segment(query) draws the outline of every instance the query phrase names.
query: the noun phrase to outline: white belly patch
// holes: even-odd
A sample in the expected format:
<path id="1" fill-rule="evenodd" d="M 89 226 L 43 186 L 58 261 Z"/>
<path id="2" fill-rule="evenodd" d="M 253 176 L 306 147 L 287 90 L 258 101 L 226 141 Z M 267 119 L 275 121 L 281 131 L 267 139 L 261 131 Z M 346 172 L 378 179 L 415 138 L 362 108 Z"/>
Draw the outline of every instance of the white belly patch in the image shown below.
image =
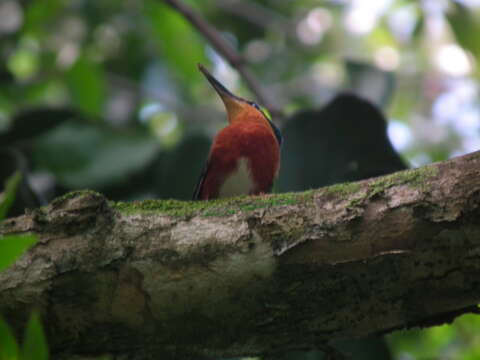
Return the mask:
<path id="1" fill-rule="evenodd" d="M 221 187 L 219 193 L 219 197 L 232 197 L 242 195 L 248 195 L 254 188 L 254 183 L 252 180 L 251 174 L 247 158 L 240 158 L 237 163 L 237 167 L 227 178 Z"/>

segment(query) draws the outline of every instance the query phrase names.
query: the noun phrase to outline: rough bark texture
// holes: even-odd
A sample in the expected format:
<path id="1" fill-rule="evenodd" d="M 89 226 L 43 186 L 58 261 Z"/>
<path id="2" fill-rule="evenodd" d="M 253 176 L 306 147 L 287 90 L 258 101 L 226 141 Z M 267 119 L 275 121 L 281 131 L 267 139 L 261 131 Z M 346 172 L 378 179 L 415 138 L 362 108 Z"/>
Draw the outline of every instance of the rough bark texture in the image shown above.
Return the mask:
<path id="1" fill-rule="evenodd" d="M 447 321 L 456 315 L 473 309 L 480 300 L 480 152 L 442 163 L 356 183 L 339 185 L 299 194 L 286 194 L 208 202 L 149 201 L 126 204 L 110 203 L 101 195 L 90 192 L 74 193 L 54 201 L 51 205 L 5 221 L 0 227 L 0 234 L 32 232 L 39 236 L 40 242 L 0 276 L 0 311 L 20 330 L 31 307 L 41 309 L 52 350 L 59 357 L 68 354 L 123 353 L 136 358 L 160 358 L 166 354 L 195 354 L 222 357 L 280 352 L 290 349 L 312 348 L 329 340 L 387 332 L 397 328 Z"/>

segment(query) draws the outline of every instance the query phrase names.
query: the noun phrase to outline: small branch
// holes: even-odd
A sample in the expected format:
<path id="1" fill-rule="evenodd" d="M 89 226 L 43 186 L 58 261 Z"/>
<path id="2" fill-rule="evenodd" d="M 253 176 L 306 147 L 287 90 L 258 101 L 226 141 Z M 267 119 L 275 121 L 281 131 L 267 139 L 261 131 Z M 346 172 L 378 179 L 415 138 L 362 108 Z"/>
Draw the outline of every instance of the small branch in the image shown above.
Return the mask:
<path id="1" fill-rule="evenodd" d="M 229 62 L 231 66 L 237 69 L 252 92 L 263 106 L 265 106 L 274 118 L 283 117 L 283 112 L 275 105 L 252 73 L 246 66 L 246 61 L 221 35 L 217 30 L 187 5 L 179 0 L 165 0 L 163 1 L 181 14 L 206 38 L 219 54 L 220 54 Z"/>

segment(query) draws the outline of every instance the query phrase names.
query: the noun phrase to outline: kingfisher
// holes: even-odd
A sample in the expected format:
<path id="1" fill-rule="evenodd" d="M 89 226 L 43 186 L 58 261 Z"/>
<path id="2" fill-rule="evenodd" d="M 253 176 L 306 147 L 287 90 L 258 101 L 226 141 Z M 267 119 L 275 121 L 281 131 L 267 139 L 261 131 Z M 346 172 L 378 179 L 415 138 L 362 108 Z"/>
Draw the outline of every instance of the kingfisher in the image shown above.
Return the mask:
<path id="1" fill-rule="evenodd" d="M 280 131 L 266 115 L 256 103 L 244 99 L 233 94 L 224 86 L 203 66 L 199 63 L 198 67 L 221 98 L 225 106 L 229 125 L 222 129 L 214 138 L 209 155 L 194 192 L 193 200 L 205 200 L 243 195 L 258 195 L 270 192 L 280 167 L 280 153 L 282 138 Z"/>

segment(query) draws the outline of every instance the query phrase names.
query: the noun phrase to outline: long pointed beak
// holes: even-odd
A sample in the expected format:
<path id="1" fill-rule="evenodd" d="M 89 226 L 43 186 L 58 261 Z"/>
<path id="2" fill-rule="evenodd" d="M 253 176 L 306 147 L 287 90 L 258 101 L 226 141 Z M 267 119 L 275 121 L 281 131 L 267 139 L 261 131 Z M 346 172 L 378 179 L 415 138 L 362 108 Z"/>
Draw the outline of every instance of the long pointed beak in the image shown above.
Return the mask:
<path id="1" fill-rule="evenodd" d="M 233 94 L 212 75 L 202 64 L 198 64 L 198 67 L 221 98 L 226 108 L 229 121 L 230 123 L 240 111 L 242 111 L 245 105 L 245 101 L 238 97 Z"/>
<path id="2" fill-rule="evenodd" d="M 225 97 L 227 97 L 238 98 L 234 95 L 209 72 L 202 64 L 198 64 L 199 69 L 204 75 L 219 95 L 222 99 Z"/>

